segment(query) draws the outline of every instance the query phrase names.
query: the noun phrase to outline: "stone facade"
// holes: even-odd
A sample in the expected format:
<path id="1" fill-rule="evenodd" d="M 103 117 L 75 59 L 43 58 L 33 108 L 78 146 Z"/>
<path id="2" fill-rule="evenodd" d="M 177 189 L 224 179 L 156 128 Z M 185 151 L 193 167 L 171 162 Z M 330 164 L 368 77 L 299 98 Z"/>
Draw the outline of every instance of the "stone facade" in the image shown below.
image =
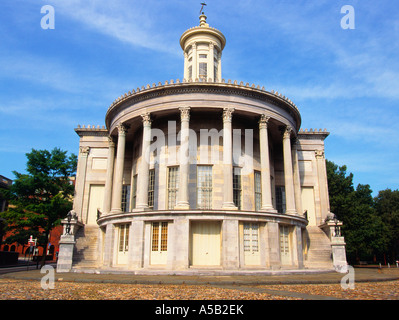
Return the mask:
<path id="1" fill-rule="evenodd" d="M 75 130 L 80 137 L 80 142 L 74 206 L 82 232 L 65 235 L 60 254 L 64 262 L 58 267 L 59 271 L 95 269 L 99 271 L 120 270 L 138 273 L 162 272 L 169 273 L 211 272 L 216 273 L 249 272 L 267 272 L 273 270 L 331 269 L 346 264 L 344 256 L 344 243 L 322 231 L 321 227 L 330 215 L 323 140 L 329 135 L 327 131 L 300 130 L 301 116 L 295 104 L 283 95 L 256 86 L 223 79 L 221 72 L 221 57 L 226 41 L 222 33 L 206 24 L 206 16 L 200 15 L 200 26 L 189 29 L 181 36 L 180 43 L 184 53 L 184 79 L 150 85 L 130 91 L 113 102 L 106 114 L 106 127 L 80 126 Z M 89 249 L 79 248 L 79 237 L 85 237 L 92 240 L 84 242 L 86 246 L 96 248 L 95 253 L 87 253 L 85 267 L 73 257 L 72 245 L 79 252 Z M 330 255 L 339 252 L 336 264 Z"/>

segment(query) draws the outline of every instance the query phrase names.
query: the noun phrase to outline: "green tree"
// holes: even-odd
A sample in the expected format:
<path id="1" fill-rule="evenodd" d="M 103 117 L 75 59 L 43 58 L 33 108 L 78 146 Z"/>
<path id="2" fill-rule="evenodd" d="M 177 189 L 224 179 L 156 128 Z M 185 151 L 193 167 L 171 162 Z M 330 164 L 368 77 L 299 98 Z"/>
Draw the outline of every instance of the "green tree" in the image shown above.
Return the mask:
<path id="1" fill-rule="evenodd" d="M 67 152 L 54 147 L 53 151 L 31 149 L 31 152 L 26 154 L 27 158 L 27 173 L 24 174 L 14 171 L 15 179 L 11 187 L 6 193 L 8 199 L 10 203 L 9 209 L 0 215 L 7 221 L 7 231 L 12 230 L 12 235 L 5 239 L 5 242 L 10 243 L 17 242 L 21 244 L 26 244 L 29 236 L 32 235 L 38 239 L 38 245 L 43 247 L 43 256 L 42 265 L 44 264 L 46 250 L 48 243 L 48 237 L 51 229 L 56 226 L 72 207 L 72 200 L 74 188 L 69 179 L 76 174 L 77 158 L 74 154 L 67 156 Z"/>
<path id="2" fill-rule="evenodd" d="M 369 185 L 365 185 L 359 184 L 355 190 L 353 186 L 353 173 L 347 173 L 347 166 L 339 166 L 330 161 L 326 160 L 327 175 L 330 204 L 330 209 L 343 223 L 342 232 L 345 237 L 347 256 L 349 261 L 356 262 L 360 260 L 371 260 L 375 255 L 379 255 L 386 250 L 388 243 L 386 224 L 377 213 L 374 206 L 374 200 L 372 196 L 372 191 Z"/>
<path id="3" fill-rule="evenodd" d="M 354 192 L 351 193 L 349 197 L 351 204 L 346 213 L 343 219 L 344 224 L 343 229 L 347 246 L 347 252 L 349 260 L 358 262 L 360 260 L 372 260 L 374 256 L 375 256 L 386 250 L 387 244 L 386 227 L 381 218 L 378 216 L 374 207 L 374 203 L 371 190 L 369 185 L 365 185 L 359 184 Z"/>
<path id="4" fill-rule="evenodd" d="M 347 167 L 344 165 L 340 167 L 333 162 L 326 159 L 326 163 L 328 186 L 330 205 L 330 211 L 336 215 L 338 220 L 343 220 L 346 213 L 351 206 L 351 202 L 350 195 L 354 191 L 353 182 L 353 173 L 346 174 Z"/>
<path id="5" fill-rule="evenodd" d="M 388 246 L 387 250 L 389 254 L 389 261 L 393 262 L 399 258 L 399 190 L 386 189 L 386 190 L 379 191 L 378 195 L 374 198 L 375 203 L 375 207 L 378 215 L 382 220 L 386 227 L 385 236 L 388 240 Z"/>

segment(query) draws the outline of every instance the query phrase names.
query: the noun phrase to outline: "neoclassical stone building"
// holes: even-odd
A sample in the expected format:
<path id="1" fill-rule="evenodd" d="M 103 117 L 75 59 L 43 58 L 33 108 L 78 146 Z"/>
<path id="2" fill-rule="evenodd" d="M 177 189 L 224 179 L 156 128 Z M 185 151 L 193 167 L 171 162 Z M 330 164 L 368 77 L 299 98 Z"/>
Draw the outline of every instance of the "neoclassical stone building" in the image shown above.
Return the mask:
<path id="1" fill-rule="evenodd" d="M 149 85 L 130 91 L 114 101 L 106 113 L 106 127 L 80 126 L 75 130 L 80 137 L 80 145 L 73 213 L 64 221 L 65 231 L 61 238 L 58 271 L 84 270 L 111 271 L 128 271 L 136 273 L 191 273 L 274 272 L 278 270 L 345 269 L 346 264 L 344 240 L 339 233 L 340 224 L 329 211 L 329 202 L 324 153 L 324 140 L 330 134 L 324 130 L 301 130 L 301 115 L 295 104 L 283 95 L 256 85 L 222 79 L 222 52 L 227 41 L 221 32 L 207 24 L 206 16 L 202 13 L 199 25 L 184 32 L 179 41 L 184 54 L 184 79 Z"/>

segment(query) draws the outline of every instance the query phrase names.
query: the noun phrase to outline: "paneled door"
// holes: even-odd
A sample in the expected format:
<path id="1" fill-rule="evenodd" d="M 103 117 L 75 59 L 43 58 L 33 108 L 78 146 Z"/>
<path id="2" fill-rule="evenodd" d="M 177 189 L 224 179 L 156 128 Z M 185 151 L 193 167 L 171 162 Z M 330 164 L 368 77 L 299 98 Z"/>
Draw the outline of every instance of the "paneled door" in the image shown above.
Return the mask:
<path id="1" fill-rule="evenodd" d="M 290 229 L 292 229 L 288 226 L 281 225 L 280 228 L 280 250 L 281 264 L 284 265 L 290 265 L 291 263 L 291 248 Z"/>
<path id="2" fill-rule="evenodd" d="M 308 225 L 311 226 L 316 226 L 317 224 L 316 220 L 315 207 L 314 192 L 314 188 L 312 187 L 302 187 L 301 190 L 301 197 L 303 210 L 306 210 L 309 223 Z"/>
<path id="3" fill-rule="evenodd" d="M 98 208 L 101 212 L 102 211 L 104 195 L 104 189 L 105 189 L 104 185 L 90 185 L 89 198 L 88 212 L 87 223 L 89 225 L 97 225 L 97 212 Z"/>
<path id="4" fill-rule="evenodd" d="M 129 239 L 129 224 L 122 224 L 118 226 L 118 247 L 117 260 L 117 264 L 126 264 L 127 262 L 128 257 Z"/>
<path id="5" fill-rule="evenodd" d="M 191 265 L 195 266 L 199 266 L 220 265 L 221 237 L 221 223 L 218 221 L 201 221 L 197 222 L 191 222 Z"/>
<path id="6" fill-rule="evenodd" d="M 246 222 L 242 224 L 242 235 L 243 241 L 244 259 L 245 265 L 260 265 L 259 242 L 259 223 L 248 223 Z"/>

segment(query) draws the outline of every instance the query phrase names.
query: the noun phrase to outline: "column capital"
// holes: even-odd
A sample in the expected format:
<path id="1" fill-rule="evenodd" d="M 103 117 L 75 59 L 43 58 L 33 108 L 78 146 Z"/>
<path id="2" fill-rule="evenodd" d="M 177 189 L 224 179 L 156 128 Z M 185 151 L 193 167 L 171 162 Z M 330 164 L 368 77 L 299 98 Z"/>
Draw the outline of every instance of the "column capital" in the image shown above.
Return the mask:
<path id="1" fill-rule="evenodd" d="M 79 150 L 83 157 L 84 156 L 88 156 L 88 155 L 90 151 L 90 147 L 86 146 L 83 146 L 79 148 Z"/>
<path id="2" fill-rule="evenodd" d="M 106 138 L 108 138 L 109 147 L 110 147 L 114 148 L 115 146 L 115 141 L 113 136 L 110 135 Z"/>
<path id="3" fill-rule="evenodd" d="M 213 42 L 210 42 L 209 45 L 209 49 L 213 49 L 215 45 Z"/>
<path id="4" fill-rule="evenodd" d="M 286 139 L 290 139 L 291 135 L 293 131 L 293 128 L 290 126 L 286 126 L 286 127 L 283 134 L 283 138 Z"/>
<path id="5" fill-rule="evenodd" d="M 232 115 L 235 110 L 234 108 L 224 108 L 223 111 L 223 122 L 231 122 L 232 120 Z"/>
<path id="6" fill-rule="evenodd" d="M 126 135 L 128 128 L 128 126 L 122 123 L 119 123 L 116 127 L 118 130 L 118 134 L 121 135 Z"/>
<path id="7" fill-rule="evenodd" d="M 317 160 L 323 160 L 325 157 L 324 150 L 315 150 L 315 156 Z"/>
<path id="8" fill-rule="evenodd" d="M 266 116 L 265 114 L 262 114 L 259 121 L 259 128 L 262 129 L 262 128 L 267 129 L 269 118 L 270 120 L 270 116 Z"/>
<path id="9" fill-rule="evenodd" d="M 150 126 L 152 121 L 151 120 L 150 113 L 147 112 L 147 113 L 141 115 L 144 127 L 145 126 Z"/>
<path id="10" fill-rule="evenodd" d="M 189 121 L 190 119 L 190 109 L 192 108 L 188 107 L 181 107 L 179 108 L 181 117 L 181 121 Z"/>

